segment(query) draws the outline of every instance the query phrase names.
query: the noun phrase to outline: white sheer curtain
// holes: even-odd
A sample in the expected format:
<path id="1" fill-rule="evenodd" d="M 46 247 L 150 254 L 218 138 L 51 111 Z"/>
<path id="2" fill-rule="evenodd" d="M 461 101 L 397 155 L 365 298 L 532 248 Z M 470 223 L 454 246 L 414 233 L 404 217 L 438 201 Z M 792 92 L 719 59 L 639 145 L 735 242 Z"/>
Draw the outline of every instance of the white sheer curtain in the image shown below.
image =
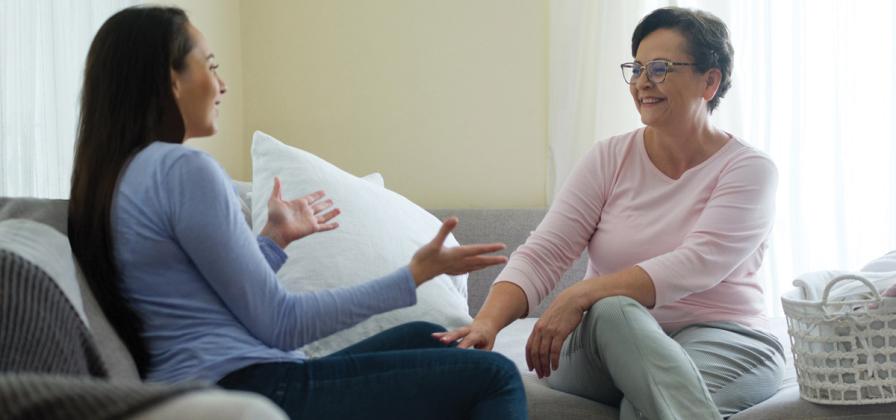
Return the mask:
<path id="1" fill-rule="evenodd" d="M 98 28 L 110 15 L 135 1 L 118 0 L 0 0 L 0 196 L 26 196 L 56 198 L 68 197 L 78 110 L 79 94 L 85 60 L 89 44 Z"/>
<path id="2" fill-rule="evenodd" d="M 780 172 L 776 226 L 763 270 L 769 311 L 780 314 L 779 295 L 789 288 L 793 277 L 803 272 L 830 269 L 857 270 L 868 261 L 896 247 L 896 44 L 896 7 L 891 1 L 805 0 L 783 1 L 687 0 L 683 1 L 575 2 L 552 0 L 549 127 L 549 139 L 554 179 L 549 196 L 561 185 L 576 158 L 594 141 L 641 125 L 619 72 L 618 64 L 630 59 L 630 35 L 640 18 L 654 8 L 669 4 L 702 9 L 716 14 L 728 24 L 735 50 L 734 85 L 713 117 L 714 122 L 772 156 Z M 585 33 L 586 27 L 598 33 L 596 40 Z"/>

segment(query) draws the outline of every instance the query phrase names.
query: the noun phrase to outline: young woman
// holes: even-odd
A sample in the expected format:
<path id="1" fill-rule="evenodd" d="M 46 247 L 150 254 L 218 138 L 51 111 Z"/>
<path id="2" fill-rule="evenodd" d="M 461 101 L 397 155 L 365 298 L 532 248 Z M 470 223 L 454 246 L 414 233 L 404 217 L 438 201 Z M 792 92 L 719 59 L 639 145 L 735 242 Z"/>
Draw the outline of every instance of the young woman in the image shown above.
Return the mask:
<path id="1" fill-rule="evenodd" d="M 138 7 L 122 10 L 104 23 L 93 41 L 87 59 L 69 211 L 69 238 L 78 260 L 107 315 L 131 351 L 142 376 L 153 381 L 208 380 L 227 388 L 258 392 L 270 398 L 294 418 L 526 418 L 525 398 L 517 370 L 506 358 L 486 352 L 467 351 L 443 345 L 429 335 L 441 327 L 419 322 L 396 327 L 330 356 L 312 361 L 292 351 L 302 345 L 355 324 L 375 314 L 416 303 L 415 287 L 442 273 L 458 274 L 503 262 L 503 257 L 483 255 L 502 248 L 500 244 L 442 247 L 444 239 L 458 221 L 447 219 L 434 239 L 415 254 L 408 266 L 358 286 L 305 294 L 291 294 L 280 286 L 274 273 L 287 258 L 281 248 L 303 236 L 334 228 L 332 205 L 320 192 L 292 201 L 281 200 L 278 181 L 269 202 L 269 218 L 261 237 L 255 238 L 243 220 L 229 179 L 217 163 L 206 154 L 181 145 L 185 139 L 215 134 L 216 109 L 226 91 L 209 45 L 180 8 Z"/>
<path id="2" fill-rule="evenodd" d="M 773 161 L 732 135 L 713 126 L 708 118 L 731 85 L 733 51 L 724 22 L 709 13 L 673 7 L 654 10 L 635 27 L 631 48 L 633 62 L 622 64 L 623 76 L 645 127 L 596 143 L 572 173 L 536 232 L 512 255 L 471 326 L 437 335 L 447 343 L 461 338 L 461 347 L 491 348 L 498 331 L 539 304 L 586 246 L 590 257 L 586 278 L 559 294 L 534 327 L 526 347 L 528 366 L 555 388 L 619 407 L 622 419 L 708 419 L 730 416 L 775 394 L 780 382 L 784 360 L 782 345 L 768 332 L 763 310 L 763 291 L 757 277 L 772 225 L 777 174 Z"/>

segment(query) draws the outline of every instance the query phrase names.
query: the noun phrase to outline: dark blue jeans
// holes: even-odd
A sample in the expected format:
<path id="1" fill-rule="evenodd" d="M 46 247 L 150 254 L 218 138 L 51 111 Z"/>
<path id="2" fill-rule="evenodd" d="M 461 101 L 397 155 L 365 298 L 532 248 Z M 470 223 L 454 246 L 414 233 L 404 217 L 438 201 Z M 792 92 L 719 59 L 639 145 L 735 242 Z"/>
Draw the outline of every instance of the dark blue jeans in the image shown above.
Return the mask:
<path id="1" fill-rule="evenodd" d="M 390 329 L 326 357 L 299 362 L 277 362 L 251 365 L 231 373 L 217 383 L 224 388 L 262 394 L 278 405 L 293 419 L 527 419 L 527 411 L 525 395 L 518 370 L 510 360 L 497 353 L 475 350 L 463 350 L 444 345 L 431 337 L 431 333 L 445 330 L 438 325 L 422 322 L 413 322 Z"/>

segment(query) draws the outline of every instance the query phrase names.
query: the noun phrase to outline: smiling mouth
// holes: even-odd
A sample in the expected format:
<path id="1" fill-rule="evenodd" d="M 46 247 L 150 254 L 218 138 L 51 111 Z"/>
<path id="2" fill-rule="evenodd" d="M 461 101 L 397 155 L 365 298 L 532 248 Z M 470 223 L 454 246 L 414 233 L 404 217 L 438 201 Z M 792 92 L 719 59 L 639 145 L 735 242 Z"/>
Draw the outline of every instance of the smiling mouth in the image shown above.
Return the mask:
<path id="1" fill-rule="evenodd" d="M 639 101 L 642 105 L 650 105 L 659 103 L 665 100 L 665 98 L 646 97 L 644 98 L 640 98 Z"/>

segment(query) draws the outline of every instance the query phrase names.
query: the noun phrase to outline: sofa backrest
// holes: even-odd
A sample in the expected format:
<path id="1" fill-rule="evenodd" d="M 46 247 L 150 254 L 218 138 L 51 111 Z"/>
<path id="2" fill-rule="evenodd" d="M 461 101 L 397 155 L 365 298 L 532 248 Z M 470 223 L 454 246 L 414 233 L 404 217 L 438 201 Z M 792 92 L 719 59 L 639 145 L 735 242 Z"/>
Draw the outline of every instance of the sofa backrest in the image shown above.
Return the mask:
<path id="1" fill-rule="evenodd" d="M 452 216 L 459 217 L 459 224 L 453 233 L 460 244 L 503 242 L 508 246 L 500 255 L 509 255 L 527 239 L 532 231 L 534 231 L 546 214 L 546 208 L 538 209 L 441 209 L 429 210 L 440 219 Z M 470 314 L 474 316 L 479 310 L 487 295 L 492 283 L 503 267 L 498 266 L 471 273 L 468 279 L 468 299 Z M 530 311 L 529 317 L 538 317 L 553 300 L 557 293 L 584 277 L 587 265 L 587 256 L 584 252 L 563 276 L 555 289 L 534 311 Z"/>
<path id="2" fill-rule="evenodd" d="M 441 219 L 450 216 L 458 216 L 461 222 L 453 234 L 461 244 L 477 243 L 502 242 L 508 246 L 501 254 L 508 255 L 524 242 L 545 216 L 546 209 L 439 209 L 430 211 Z M 127 381 L 140 381 L 132 357 L 101 311 L 80 269 L 76 273 L 84 302 L 84 308 L 101 354 L 113 379 Z M 67 200 L 0 197 L 0 220 L 15 218 L 28 219 L 49 225 L 63 234 L 67 234 Z M 481 307 L 493 281 L 503 267 L 498 266 L 470 274 L 468 282 L 468 299 L 470 314 L 475 315 Z M 557 293 L 583 278 L 588 258 L 583 254 L 564 275 L 557 287 L 529 316 L 536 317 L 540 315 Z"/>
<path id="3" fill-rule="evenodd" d="M 128 382 L 139 382 L 139 377 L 135 363 L 124 345 L 102 312 L 85 279 L 78 266 L 76 275 L 79 285 L 86 315 L 96 344 L 112 380 Z M 67 234 L 67 200 L 23 198 L 12 198 L 0 197 L 0 221 L 15 218 L 33 220 L 50 226 L 65 235 Z"/>

